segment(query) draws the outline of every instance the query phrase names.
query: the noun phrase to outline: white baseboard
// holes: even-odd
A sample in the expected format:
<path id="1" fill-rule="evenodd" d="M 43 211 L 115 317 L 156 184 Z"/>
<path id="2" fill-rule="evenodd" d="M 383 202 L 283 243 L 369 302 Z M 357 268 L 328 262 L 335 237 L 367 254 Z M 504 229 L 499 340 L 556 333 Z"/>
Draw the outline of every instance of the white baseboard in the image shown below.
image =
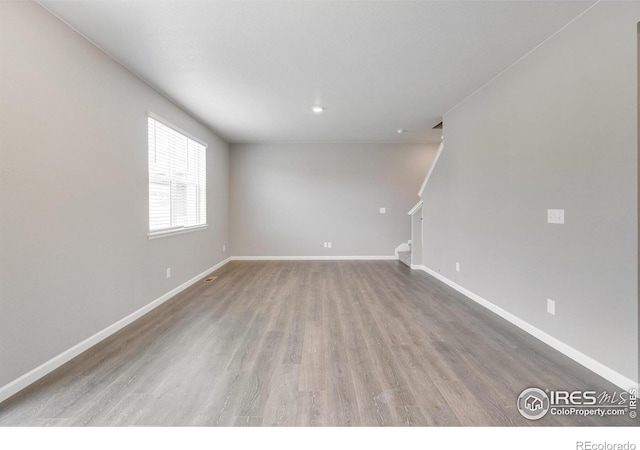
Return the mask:
<path id="1" fill-rule="evenodd" d="M 228 263 L 232 258 L 228 258 L 208 269 L 134 312 L 72 347 L 4 386 L 0 387 L 0 402 L 7 399 L 69 361 L 83 352 L 107 338 L 134 321 L 162 304 L 171 298 L 197 282 L 213 271 L 218 269 Z"/>
<path id="2" fill-rule="evenodd" d="M 410 268 L 413 270 L 422 270 L 423 266 L 421 265 L 419 265 L 411 264 Z"/>
<path id="3" fill-rule="evenodd" d="M 236 256 L 229 258 L 232 260 L 247 260 L 251 261 L 274 260 L 397 260 L 396 256 L 391 255 L 389 256 Z"/>
<path id="4" fill-rule="evenodd" d="M 395 260 L 394 256 L 241 256 L 228 258 L 189 280 L 127 316 L 72 347 L 4 386 L 0 387 L 0 403 L 72 359 L 162 304 L 209 274 L 233 260 Z M 486 308 L 587 368 L 625 390 L 638 386 L 638 383 L 606 366 L 503 309 L 432 270 L 424 266 L 412 264 L 411 268 L 424 271 Z"/>
<path id="5" fill-rule="evenodd" d="M 638 382 L 631 379 L 621 374 L 550 335 L 507 311 L 452 281 L 438 273 L 424 266 L 419 266 L 419 268 L 484 307 L 548 345 L 619 387 L 626 390 L 638 387 Z"/>

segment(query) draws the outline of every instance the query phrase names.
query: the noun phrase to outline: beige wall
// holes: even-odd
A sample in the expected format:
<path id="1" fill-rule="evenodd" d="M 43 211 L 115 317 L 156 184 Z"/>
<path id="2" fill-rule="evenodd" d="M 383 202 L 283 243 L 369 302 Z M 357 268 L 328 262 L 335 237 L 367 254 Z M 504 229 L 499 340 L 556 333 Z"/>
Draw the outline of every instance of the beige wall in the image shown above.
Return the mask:
<path id="1" fill-rule="evenodd" d="M 418 199 L 417 193 L 438 147 L 430 145 L 382 144 L 234 144 L 231 148 L 231 201 L 230 224 L 233 254 L 239 256 L 393 256 L 396 246 L 410 239 L 410 218 L 407 213 Z M 332 242 L 332 249 L 325 249 L 322 244 L 327 241 Z M 386 207 L 386 214 L 379 214 L 379 207 Z"/>
<path id="2" fill-rule="evenodd" d="M 601 2 L 528 56 L 444 116 L 444 149 L 424 194 L 424 265 L 629 379 L 638 380 L 638 183 L 637 24 L 640 19 L 640 2 Z M 546 224 L 547 209 L 564 208 L 566 225 Z M 546 298 L 556 300 L 556 316 L 546 313 Z M 455 272 L 455 262 L 461 263 L 461 272 Z"/>
<path id="3" fill-rule="evenodd" d="M 221 246 L 227 241 L 228 145 L 35 3 L 0 2 L 0 386 L 8 383 L 157 298 L 224 259 Z M 148 241 L 147 111 L 153 112 L 208 143 L 208 215 L 210 227 L 206 230 Z M 165 270 L 172 268 L 172 278 L 166 279 Z"/>

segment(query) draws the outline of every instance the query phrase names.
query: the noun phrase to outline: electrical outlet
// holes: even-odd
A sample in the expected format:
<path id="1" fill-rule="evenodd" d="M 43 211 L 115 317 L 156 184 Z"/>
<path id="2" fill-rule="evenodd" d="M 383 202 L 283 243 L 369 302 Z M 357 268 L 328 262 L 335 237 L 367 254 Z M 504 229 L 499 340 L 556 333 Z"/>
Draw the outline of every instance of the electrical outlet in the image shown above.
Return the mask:
<path id="1" fill-rule="evenodd" d="M 550 299 L 547 299 L 547 312 L 552 315 L 555 315 L 555 301 Z"/>
<path id="2" fill-rule="evenodd" d="M 328 248 L 328 243 L 326 242 L 324 242 L 324 248 Z"/>
<path id="3" fill-rule="evenodd" d="M 460 272 L 460 263 L 458 262 L 456 262 L 456 271 L 459 272 Z"/>
<path id="4" fill-rule="evenodd" d="M 328 248 L 332 248 L 332 243 L 330 242 L 328 242 Z"/>
<path id="5" fill-rule="evenodd" d="M 548 209 L 548 217 L 547 219 L 548 223 L 553 224 L 564 224 L 564 209 Z"/>
<path id="6" fill-rule="evenodd" d="M 223 252 L 226 252 L 226 245 L 223 244 L 222 249 Z"/>
<path id="7" fill-rule="evenodd" d="M 386 214 L 386 208 L 384 207 L 382 207 L 379 209 L 380 213 L 381 214 Z"/>
<path id="8" fill-rule="evenodd" d="M 167 268 L 166 271 L 166 277 L 167 279 L 171 277 L 171 268 Z"/>

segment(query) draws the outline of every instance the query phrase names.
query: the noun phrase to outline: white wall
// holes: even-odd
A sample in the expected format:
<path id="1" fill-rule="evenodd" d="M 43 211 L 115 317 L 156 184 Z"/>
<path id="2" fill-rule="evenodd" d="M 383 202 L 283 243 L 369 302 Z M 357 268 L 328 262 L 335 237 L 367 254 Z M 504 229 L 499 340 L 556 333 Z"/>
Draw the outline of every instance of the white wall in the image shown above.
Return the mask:
<path id="1" fill-rule="evenodd" d="M 0 387 L 129 314 L 226 258 L 221 249 L 227 238 L 228 145 L 35 3 L 0 1 Z M 208 230 L 148 241 L 147 111 L 151 111 L 208 143 Z M 166 267 L 172 268 L 172 279 L 165 279 Z"/>
<path id="2" fill-rule="evenodd" d="M 638 380 L 638 312 L 637 131 L 637 24 L 640 19 L 639 2 L 601 2 L 528 56 L 444 116 L 445 147 L 424 193 L 424 265 L 625 377 Z M 547 208 L 565 208 L 566 225 L 546 224 Z M 556 300 L 556 316 L 546 313 L 546 298 Z M 461 262 L 461 273 L 455 271 L 455 262 Z"/>
<path id="3" fill-rule="evenodd" d="M 231 148 L 231 186 L 230 228 L 233 255 L 242 256 L 393 256 L 395 247 L 410 239 L 410 218 L 407 213 L 417 200 L 417 192 L 435 154 L 438 146 L 427 145 L 384 144 L 234 144 Z M 322 244 L 327 241 L 332 242 L 332 249 L 325 249 Z M 379 214 L 379 207 L 386 207 L 386 214 Z"/>

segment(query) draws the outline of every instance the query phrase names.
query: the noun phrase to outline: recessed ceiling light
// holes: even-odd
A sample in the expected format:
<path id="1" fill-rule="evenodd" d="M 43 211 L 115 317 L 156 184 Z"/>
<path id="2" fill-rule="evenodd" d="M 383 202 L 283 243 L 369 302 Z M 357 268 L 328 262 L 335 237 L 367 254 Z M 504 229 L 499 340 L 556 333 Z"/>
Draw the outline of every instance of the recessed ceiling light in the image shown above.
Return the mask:
<path id="1" fill-rule="evenodd" d="M 319 114 L 323 112 L 324 110 L 325 109 L 321 106 L 313 106 L 312 109 L 313 112 L 317 114 Z"/>
<path id="2" fill-rule="evenodd" d="M 406 130 L 404 129 L 397 129 L 397 133 L 400 134 L 402 134 L 406 132 Z"/>

